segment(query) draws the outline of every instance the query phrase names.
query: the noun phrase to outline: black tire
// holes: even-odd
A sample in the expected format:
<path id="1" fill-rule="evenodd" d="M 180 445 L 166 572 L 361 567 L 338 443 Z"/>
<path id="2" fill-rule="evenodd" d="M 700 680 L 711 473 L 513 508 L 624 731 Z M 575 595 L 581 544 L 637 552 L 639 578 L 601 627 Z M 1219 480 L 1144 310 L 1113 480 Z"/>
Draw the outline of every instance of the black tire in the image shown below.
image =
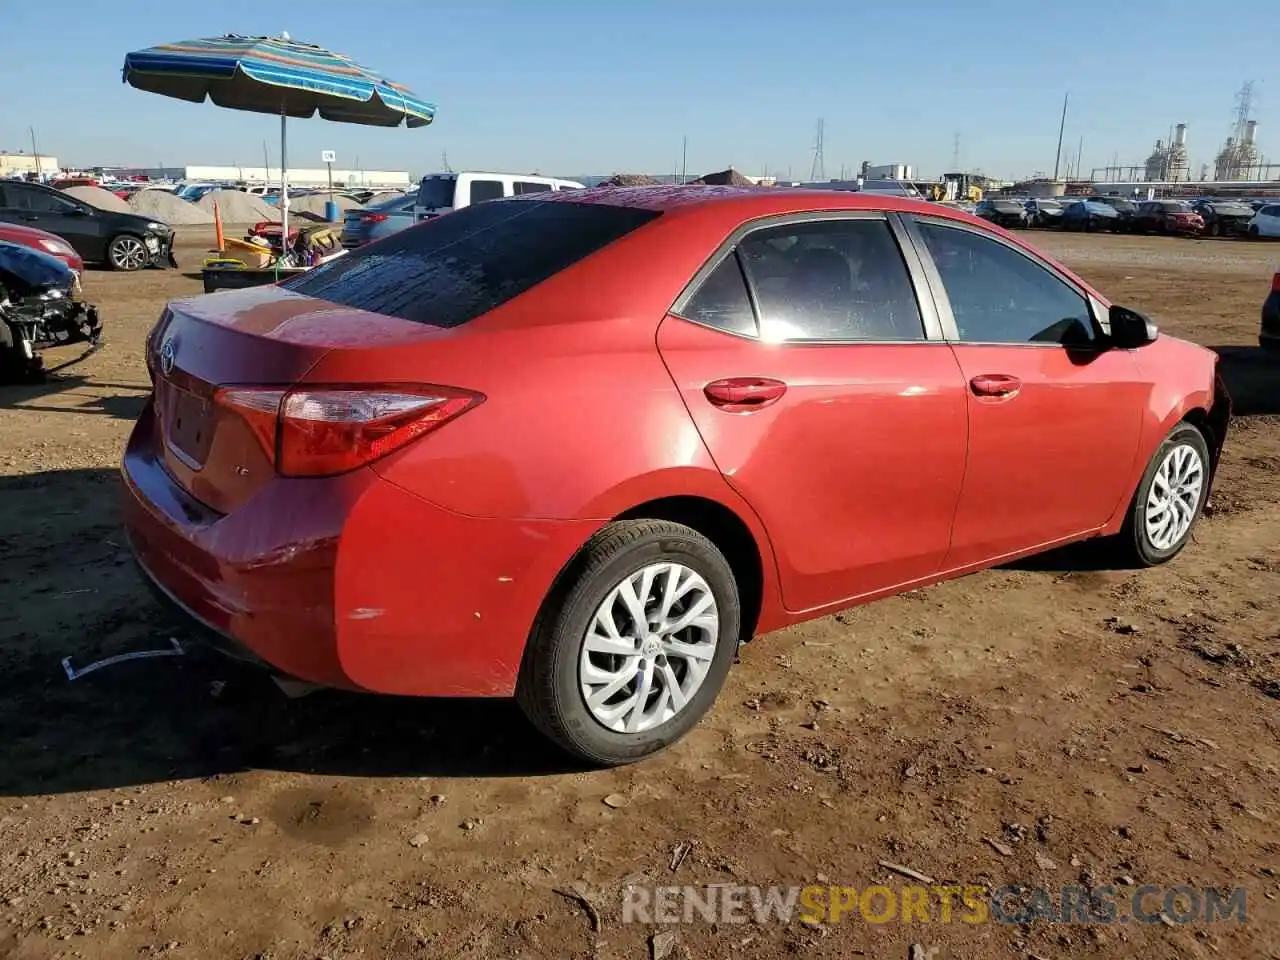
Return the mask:
<path id="1" fill-rule="evenodd" d="M 1165 563 L 1178 554 L 1190 540 L 1208 496 L 1211 471 L 1211 458 L 1205 437 L 1198 428 L 1183 421 L 1173 429 L 1155 451 L 1142 477 L 1129 507 L 1124 526 L 1116 539 L 1116 544 L 1124 559 L 1134 566 L 1147 567 Z M 1160 465 L 1173 449 L 1184 445 L 1193 448 L 1199 457 L 1202 474 L 1202 481 L 1199 496 L 1194 508 L 1190 525 L 1178 540 L 1164 548 L 1158 547 L 1152 542 L 1145 523 L 1146 505 Z"/>
<path id="2" fill-rule="evenodd" d="M 662 750 L 683 737 L 712 705 L 736 656 L 741 620 L 739 592 L 730 566 L 715 545 L 692 528 L 677 523 L 655 520 L 629 520 L 612 523 L 587 542 L 546 602 L 528 641 L 517 686 L 517 699 L 524 713 L 538 730 L 570 754 L 593 765 L 610 766 L 637 761 Z M 619 583 L 651 563 L 675 560 L 704 578 L 716 603 L 720 630 L 705 679 L 684 708 L 662 724 L 640 733 L 621 733 L 608 728 L 591 714 L 579 685 L 579 660 L 583 641 L 597 609 Z"/>
<path id="3" fill-rule="evenodd" d="M 122 233 L 112 238 L 107 247 L 106 255 L 107 263 L 113 270 L 127 272 L 139 270 L 147 266 L 151 258 L 142 238 L 134 234 Z"/>
<path id="4" fill-rule="evenodd" d="M 1260 231 L 1256 225 L 1250 225 L 1248 228 L 1248 235 L 1251 240 L 1256 240 L 1260 238 Z"/>

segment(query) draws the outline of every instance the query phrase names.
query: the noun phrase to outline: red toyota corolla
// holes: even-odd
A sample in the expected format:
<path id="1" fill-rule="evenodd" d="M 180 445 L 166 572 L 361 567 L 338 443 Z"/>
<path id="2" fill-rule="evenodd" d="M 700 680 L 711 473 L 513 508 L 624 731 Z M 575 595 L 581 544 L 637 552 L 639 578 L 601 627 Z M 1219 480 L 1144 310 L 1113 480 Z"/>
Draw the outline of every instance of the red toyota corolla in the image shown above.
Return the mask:
<path id="1" fill-rule="evenodd" d="M 77 280 L 83 279 L 84 267 L 83 260 L 67 242 L 58 236 L 36 228 L 0 222 L 0 240 L 16 243 L 35 249 L 55 257 L 75 273 Z"/>
<path id="2" fill-rule="evenodd" d="M 395 694 L 517 697 L 537 727 L 571 752 L 597 764 L 634 761 L 680 738 L 713 703 L 741 641 L 788 624 L 1087 537 L 1108 536 L 1139 565 L 1165 562 L 1184 546 L 1206 498 L 1230 414 L 1211 351 L 1168 337 L 996 227 L 933 204 L 853 193 L 682 187 L 544 193 L 468 207 L 378 242 L 279 285 L 172 302 L 150 336 L 147 353 L 155 390 L 123 458 L 129 540 L 149 580 L 225 647 L 312 683 Z"/>

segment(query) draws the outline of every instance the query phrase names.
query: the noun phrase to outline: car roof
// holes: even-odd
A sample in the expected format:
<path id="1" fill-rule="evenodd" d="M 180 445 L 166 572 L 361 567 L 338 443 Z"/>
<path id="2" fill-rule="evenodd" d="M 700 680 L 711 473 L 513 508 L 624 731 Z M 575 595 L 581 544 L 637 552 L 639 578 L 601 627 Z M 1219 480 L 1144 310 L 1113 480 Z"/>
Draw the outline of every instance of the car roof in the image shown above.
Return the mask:
<path id="1" fill-rule="evenodd" d="M 987 222 L 963 212 L 931 202 L 889 194 L 785 187 L 755 187 L 680 185 L 633 187 L 594 187 L 565 193 L 525 195 L 511 199 L 526 202 L 570 202 L 641 208 L 670 215 L 691 215 L 699 213 L 728 216 L 743 220 L 812 212 L 871 211 L 912 213 L 944 218 L 985 227 Z"/>
<path id="2" fill-rule="evenodd" d="M 1069 268 L 1021 238 L 963 210 L 933 202 L 889 194 L 783 187 L 749 187 L 686 185 L 665 185 L 637 187 L 596 187 L 560 193 L 546 192 L 521 195 L 498 201 L 504 203 L 587 203 L 645 209 L 663 213 L 662 221 L 688 223 L 690 219 L 701 220 L 724 238 L 751 220 L 800 214 L 854 211 L 889 212 L 920 215 L 977 228 L 981 233 L 994 234 L 1054 267 L 1105 304 L 1110 302 Z"/>

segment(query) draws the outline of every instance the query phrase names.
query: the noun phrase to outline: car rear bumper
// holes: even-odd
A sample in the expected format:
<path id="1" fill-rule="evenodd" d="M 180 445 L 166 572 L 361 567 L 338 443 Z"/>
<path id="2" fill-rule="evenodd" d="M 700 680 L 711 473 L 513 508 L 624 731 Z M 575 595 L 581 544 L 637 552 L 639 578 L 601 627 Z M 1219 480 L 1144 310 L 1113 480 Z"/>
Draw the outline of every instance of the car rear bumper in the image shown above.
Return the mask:
<path id="1" fill-rule="evenodd" d="M 240 658 L 259 661 L 281 673 L 316 684 L 385 693 L 430 696 L 505 696 L 513 694 L 526 639 L 542 602 L 561 569 L 600 524 L 596 521 L 489 520 L 457 515 L 416 497 L 367 469 L 330 479 L 272 479 L 230 515 L 215 514 L 174 482 L 155 452 L 153 419 L 149 407 L 135 427 L 123 460 L 124 518 L 132 551 L 145 574 L 167 602 L 194 621 L 197 636 Z"/>

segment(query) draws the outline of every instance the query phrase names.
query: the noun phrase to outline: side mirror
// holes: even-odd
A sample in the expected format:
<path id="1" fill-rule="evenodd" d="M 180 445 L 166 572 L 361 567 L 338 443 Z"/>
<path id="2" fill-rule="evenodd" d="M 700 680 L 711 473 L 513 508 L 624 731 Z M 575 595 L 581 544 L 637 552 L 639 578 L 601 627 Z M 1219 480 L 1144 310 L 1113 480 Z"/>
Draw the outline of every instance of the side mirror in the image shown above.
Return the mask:
<path id="1" fill-rule="evenodd" d="M 84 216 L 89 216 L 90 212 L 87 208 L 79 206 L 74 206 L 69 208 L 65 211 L 66 215 L 77 217 Z"/>
<path id="2" fill-rule="evenodd" d="M 1113 346 L 1124 349 L 1132 349 L 1147 345 L 1158 337 L 1158 327 L 1144 315 L 1132 309 L 1117 305 L 1112 305 L 1109 310 L 1110 341 Z"/>

